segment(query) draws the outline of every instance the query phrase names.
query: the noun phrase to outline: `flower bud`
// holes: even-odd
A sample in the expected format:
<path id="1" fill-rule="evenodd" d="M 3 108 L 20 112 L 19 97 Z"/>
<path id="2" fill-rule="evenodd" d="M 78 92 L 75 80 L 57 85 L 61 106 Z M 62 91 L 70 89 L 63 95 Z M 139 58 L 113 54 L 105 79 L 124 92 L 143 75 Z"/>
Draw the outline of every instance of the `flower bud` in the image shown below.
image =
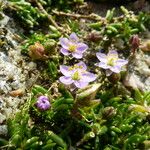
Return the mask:
<path id="1" fill-rule="evenodd" d="M 112 73 L 109 77 L 108 75 L 108 79 L 110 82 L 115 84 L 120 80 L 121 76 L 120 74 Z"/>
<path id="2" fill-rule="evenodd" d="M 131 45 L 133 52 L 134 53 L 137 48 L 138 48 L 140 44 L 140 40 L 138 36 L 139 35 L 133 35 L 130 40 L 129 42 Z"/>
<path id="3" fill-rule="evenodd" d="M 99 32 L 91 32 L 87 37 L 88 40 L 93 42 L 97 42 L 103 39 L 102 38 L 102 37 Z"/>
<path id="4" fill-rule="evenodd" d="M 45 53 L 45 49 L 44 49 L 43 45 L 38 42 L 37 42 L 33 45 L 29 46 L 29 56 L 34 59 L 39 60 L 47 59 L 48 58 Z"/>
<path id="5" fill-rule="evenodd" d="M 103 117 L 106 119 L 111 118 L 116 115 L 116 111 L 114 107 L 105 107 L 103 111 Z"/>
<path id="6" fill-rule="evenodd" d="M 38 97 L 38 99 L 35 105 L 37 108 L 43 111 L 46 110 L 48 110 L 50 107 L 51 106 L 49 100 L 47 96 L 42 96 Z"/>
<path id="7" fill-rule="evenodd" d="M 49 40 L 44 43 L 44 47 L 46 51 L 47 52 L 51 54 L 55 52 L 56 41 L 52 39 Z"/>

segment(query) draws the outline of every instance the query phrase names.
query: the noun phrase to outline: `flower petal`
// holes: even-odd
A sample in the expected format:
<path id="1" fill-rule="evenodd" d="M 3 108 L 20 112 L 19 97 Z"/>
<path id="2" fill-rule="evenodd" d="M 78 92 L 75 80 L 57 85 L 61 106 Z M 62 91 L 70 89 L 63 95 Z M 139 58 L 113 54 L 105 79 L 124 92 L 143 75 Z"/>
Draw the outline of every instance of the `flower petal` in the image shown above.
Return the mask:
<path id="1" fill-rule="evenodd" d="M 88 82 L 84 82 L 79 80 L 80 81 L 74 81 L 75 86 L 79 88 L 83 88 L 87 86 L 88 84 Z"/>
<path id="2" fill-rule="evenodd" d="M 83 57 L 82 53 L 77 52 L 73 52 L 75 53 L 72 53 L 72 56 L 78 59 L 81 59 Z"/>
<path id="3" fill-rule="evenodd" d="M 38 96 L 38 101 L 42 102 L 43 101 L 49 101 L 48 97 L 46 96 L 40 96 L 39 98 Z"/>
<path id="4" fill-rule="evenodd" d="M 86 70 L 87 68 L 86 64 L 82 61 L 81 61 L 75 65 L 77 65 L 77 66 L 81 67 L 82 70 Z"/>
<path id="5" fill-rule="evenodd" d="M 61 73 L 67 77 L 70 77 L 73 72 L 73 70 L 69 70 L 70 67 L 64 65 L 60 65 L 60 69 Z"/>
<path id="6" fill-rule="evenodd" d="M 96 65 L 99 66 L 99 67 L 104 69 L 108 69 L 112 66 L 109 66 L 105 63 L 103 62 L 101 62 Z"/>
<path id="7" fill-rule="evenodd" d="M 35 105 L 40 109 L 42 110 L 46 110 L 50 108 L 50 103 L 48 99 L 48 97 L 44 96 L 40 96 L 37 101 Z"/>
<path id="8" fill-rule="evenodd" d="M 96 53 L 96 55 L 99 60 L 99 61 L 104 62 L 106 63 L 107 61 L 107 56 L 103 53 L 100 52 Z"/>
<path id="9" fill-rule="evenodd" d="M 74 42 L 78 42 L 79 40 L 79 39 L 76 34 L 77 33 L 72 32 L 74 33 L 71 33 L 71 35 L 69 37 L 70 40 Z"/>
<path id="10" fill-rule="evenodd" d="M 97 77 L 95 74 L 88 72 L 83 74 L 82 75 L 81 80 L 84 82 L 90 82 L 94 81 Z"/>
<path id="11" fill-rule="evenodd" d="M 83 43 L 78 43 L 77 46 L 77 51 L 81 52 L 82 53 L 88 49 L 88 45 L 87 45 Z"/>
<path id="12" fill-rule="evenodd" d="M 120 59 L 119 58 L 116 62 L 116 64 L 120 66 L 121 67 L 127 64 L 128 62 L 128 60 Z"/>
<path id="13" fill-rule="evenodd" d="M 116 58 L 117 60 L 118 56 L 118 52 L 114 50 L 112 50 L 108 52 L 107 57 L 110 58 Z"/>
<path id="14" fill-rule="evenodd" d="M 63 76 L 59 78 L 60 82 L 62 82 L 64 84 L 69 85 L 73 83 L 73 79 L 72 81 L 71 77 L 67 77 Z"/>
<path id="15" fill-rule="evenodd" d="M 121 71 L 121 67 L 119 66 L 113 66 L 109 68 L 112 72 L 119 73 Z"/>
<path id="16" fill-rule="evenodd" d="M 67 56 L 70 54 L 68 50 L 67 49 L 61 48 L 60 52 L 64 55 Z"/>
<path id="17" fill-rule="evenodd" d="M 66 38 L 60 38 L 59 40 L 61 45 L 64 49 L 68 49 L 70 41 L 69 43 L 69 40 Z"/>

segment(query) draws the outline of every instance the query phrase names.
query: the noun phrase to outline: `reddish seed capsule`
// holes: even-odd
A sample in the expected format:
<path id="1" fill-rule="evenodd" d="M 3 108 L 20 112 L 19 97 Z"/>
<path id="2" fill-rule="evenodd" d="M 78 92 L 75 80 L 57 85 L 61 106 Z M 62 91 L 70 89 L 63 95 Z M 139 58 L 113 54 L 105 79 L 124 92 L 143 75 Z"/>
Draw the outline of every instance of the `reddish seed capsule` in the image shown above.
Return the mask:
<path id="1" fill-rule="evenodd" d="M 46 57 L 44 46 L 38 42 L 37 42 L 33 45 L 29 46 L 29 56 L 34 59 L 38 60 L 42 60 L 47 58 L 47 55 Z"/>
<path id="2" fill-rule="evenodd" d="M 132 52 L 135 53 L 136 49 L 139 48 L 140 42 L 139 36 L 137 35 L 133 35 L 130 40 L 129 43 L 131 44 Z"/>
<path id="3" fill-rule="evenodd" d="M 102 40 L 102 36 L 98 33 L 97 32 L 93 32 L 91 33 L 87 36 L 87 38 L 88 40 L 93 42 L 97 42 L 101 40 Z"/>

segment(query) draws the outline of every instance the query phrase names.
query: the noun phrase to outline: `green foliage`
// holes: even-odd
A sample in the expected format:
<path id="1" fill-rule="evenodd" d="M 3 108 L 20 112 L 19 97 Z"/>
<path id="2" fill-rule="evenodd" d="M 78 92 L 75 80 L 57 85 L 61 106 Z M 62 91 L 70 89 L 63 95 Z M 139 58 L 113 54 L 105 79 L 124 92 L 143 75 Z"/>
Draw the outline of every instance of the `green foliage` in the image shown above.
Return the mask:
<path id="1" fill-rule="evenodd" d="M 1 139 L 0 142 L 3 146 L 7 145 L 9 149 L 15 149 L 19 148 L 24 149 L 31 149 L 35 150 L 37 147 L 43 150 L 50 149 L 60 149 L 67 150 L 69 146 L 78 150 L 85 149 L 83 150 L 93 149 L 98 150 L 99 148 L 103 149 L 130 150 L 136 149 L 140 150 L 144 150 L 146 148 L 150 148 L 148 142 L 150 139 L 149 112 L 148 108 L 141 111 L 139 108 L 148 106 L 144 104 L 149 104 L 150 100 L 150 93 L 146 93 L 142 94 L 140 91 L 135 91 L 135 99 L 128 97 L 124 97 L 124 98 L 116 96 L 112 93 L 106 91 L 104 92 L 99 90 L 96 96 L 97 100 L 94 100 L 94 96 L 90 97 L 92 98 L 89 102 L 89 92 L 88 92 L 91 87 L 87 88 L 87 95 L 85 89 L 82 94 L 82 89 L 79 93 L 75 101 L 73 97 L 69 91 L 60 85 L 59 92 L 63 95 L 56 98 L 52 98 L 53 95 L 52 92 L 38 85 L 35 85 L 32 90 L 32 97 L 28 104 L 29 107 L 24 108 L 29 108 L 16 115 L 15 118 L 8 120 L 9 133 L 9 137 L 10 137 L 8 142 Z M 50 97 L 51 107 L 48 111 L 41 111 L 34 105 L 36 101 L 38 95 L 47 95 Z M 88 105 L 80 102 L 85 99 L 90 103 Z M 81 96 L 81 100 L 79 95 L 85 95 Z"/>
<path id="2" fill-rule="evenodd" d="M 140 24 L 141 28 L 143 28 L 143 31 L 146 27 L 146 29 L 150 29 L 149 26 L 150 28 L 149 24 L 150 26 L 150 17 L 148 13 L 144 12 L 140 12 L 138 16 L 139 23 L 140 22 L 141 22 L 141 26 Z M 145 26 L 143 26 L 143 25 L 144 25 Z"/>
<path id="3" fill-rule="evenodd" d="M 50 61 L 52 62 L 48 61 L 48 73 L 51 79 L 54 80 L 56 79 L 58 74 L 58 70 L 56 64 L 52 61 Z"/>
<path id="4" fill-rule="evenodd" d="M 25 110 L 21 110 L 23 111 L 17 113 L 15 117 L 16 118 L 10 119 L 8 121 L 8 131 L 10 139 L 7 143 L 6 146 L 4 146 L 4 143 L 0 146 L 4 147 L 2 146 L 6 147 L 9 150 L 16 150 L 18 148 L 27 150 L 31 149 L 35 149 L 35 148 L 40 146 L 40 144 L 39 137 L 32 135 L 31 134 L 32 127 L 29 126 L 29 115 Z"/>
<path id="5" fill-rule="evenodd" d="M 35 150 L 39 149 L 44 150 L 50 149 L 55 150 L 65 150 L 69 149 L 86 150 L 142 150 L 146 150 L 150 148 L 150 128 L 149 124 L 150 120 L 150 112 L 149 108 L 150 102 L 150 92 L 144 93 L 137 90 L 135 91 L 134 96 L 130 97 L 126 94 L 122 94 L 116 87 L 115 85 L 108 85 L 108 86 L 113 86 L 113 88 L 103 89 L 102 84 L 94 84 L 80 90 L 71 92 L 65 87 L 57 82 L 59 73 L 58 69 L 60 61 L 64 61 L 57 51 L 56 43 L 63 33 L 60 33 L 56 27 L 48 24 L 48 28 L 45 34 L 38 32 L 32 32 L 32 35 L 26 38 L 22 47 L 22 52 L 26 54 L 28 53 L 29 47 L 37 42 L 41 43 L 47 51 L 48 59 L 40 64 L 37 69 L 42 70 L 43 79 L 46 83 L 42 83 L 44 87 L 40 85 L 34 85 L 31 92 L 31 99 L 28 100 L 22 111 L 16 114 L 15 117 L 8 120 L 8 141 L 4 139 L 0 139 L 0 146 L 9 150 L 14 150 L 18 149 L 27 150 Z M 108 11 L 105 18 L 105 22 L 101 21 L 88 24 L 90 28 L 98 31 L 107 41 L 101 39 L 100 43 L 104 49 L 106 44 L 109 47 L 114 40 L 118 39 L 122 39 L 128 47 L 129 39 L 133 34 L 143 32 L 149 24 L 150 18 L 148 14 L 142 13 L 135 15 L 122 6 L 123 17 L 115 17 L 115 9 L 109 10 Z M 31 1 L 11 0 L 10 5 L 14 10 L 19 19 L 20 17 L 25 25 L 32 28 L 38 25 L 45 17 L 39 11 Z M 47 12 L 51 12 L 51 8 L 55 6 L 66 11 L 72 4 L 83 2 L 82 0 L 60 0 L 56 1 L 52 0 L 39 0 Z M 37 99 L 40 95 L 45 95 L 49 97 L 51 105 L 50 110 L 42 111 L 35 106 Z M 70 20 L 66 20 L 72 32 L 73 31 L 80 33 L 80 25 L 77 20 Z M 51 88 L 49 83 L 46 79 L 52 83 Z M 53 88 L 55 81 L 57 86 Z M 89 32 L 85 30 L 85 34 Z M 73 61 L 71 59 L 66 61 Z"/>
<path id="6" fill-rule="evenodd" d="M 26 36 L 26 40 L 25 40 L 23 45 L 22 46 L 22 53 L 27 54 L 29 50 L 29 46 L 32 45 L 33 45 L 37 42 L 38 42 L 43 45 L 47 52 L 48 53 L 51 55 L 52 54 L 54 54 L 56 45 L 56 41 L 53 39 L 58 39 L 61 35 L 59 31 L 56 30 L 58 29 L 54 28 L 56 27 L 50 26 L 49 33 L 45 35 L 43 33 L 39 33 L 35 32 L 31 34 L 28 38 Z"/>
<path id="7" fill-rule="evenodd" d="M 10 1 L 8 6 L 13 10 L 14 10 L 15 13 L 18 18 L 18 19 L 22 19 L 20 21 L 25 27 L 29 28 L 33 28 L 35 26 L 39 25 L 39 21 L 42 20 L 44 20 L 45 17 L 44 14 L 40 13 L 38 9 L 35 7 L 33 7 L 31 3 L 24 0 L 8 0 Z"/>
<path id="8" fill-rule="evenodd" d="M 131 0 L 93 0 L 98 3 L 104 2 L 107 3 L 105 2 L 110 2 L 114 4 L 114 3 L 117 4 L 125 4 L 133 1 Z"/>
<path id="9" fill-rule="evenodd" d="M 3 140 L 5 139 L 0 139 L 1 148 L 6 147 L 10 150 L 21 149 L 27 150 L 31 150 L 31 149 L 35 150 L 38 148 L 44 150 L 51 148 L 58 149 L 67 150 L 67 146 L 63 139 L 58 135 L 53 132 L 55 131 L 51 131 L 50 128 L 52 128 L 53 130 L 52 124 L 55 123 L 55 124 L 60 120 L 59 116 L 64 114 L 64 118 L 62 119 L 69 118 L 65 115 L 69 116 L 68 112 L 68 108 L 73 104 L 73 99 L 70 97 L 64 98 L 66 97 L 62 97 L 55 99 L 52 100 L 52 108 L 46 112 L 42 112 L 36 108 L 34 104 L 35 104 L 37 96 L 40 94 L 44 95 L 48 95 L 51 93 L 47 89 L 41 86 L 37 85 L 35 85 L 32 90 L 33 95 L 30 102 L 25 104 L 26 105 L 21 112 L 17 113 L 14 118 L 8 120 L 8 125 L 9 141 Z M 67 109 L 64 109 L 63 105 L 68 106 Z M 58 129 L 60 125 L 59 123 L 58 125 L 54 126 Z M 40 126 L 43 124 L 45 126 Z M 38 120 L 40 120 L 40 124 L 39 122 Z M 41 135 L 42 132 L 42 137 Z"/>
<path id="10" fill-rule="evenodd" d="M 46 26 L 47 23 L 46 23 L 48 19 L 46 18 L 48 17 L 47 14 L 43 13 L 44 12 L 40 10 L 42 9 L 38 6 L 38 2 L 48 13 L 51 13 L 51 9 L 55 8 L 56 7 L 60 9 L 66 10 L 71 8 L 74 4 L 81 4 L 85 1 L 81 0 L 56 0 L 58 1 L 52 0 L 40 0 L 36 1 L 22 0 L 8 0 L 8 5 L 6 8 L 12 11 L 16 18 L 17 17 L 19 21 L 25 28 L 31 29 L 38 26 L 42 24 L 42 25 Z M 45 24 L 42 23 L 45 22 Z"/>
<path id="11" fill-rule="evenodd" d="M 115 9 L 109 10 L 108 10 L 105 18 L 106 18 L 105 24 L 103 21 L 104 20 L 89 24 L 89 28 L 90 26 L 91 28 L 99 31 L 101 35 L 107 37 L 105 38 L 110 40 L 109 41 L 105 40 L 100 43 L 106 48 L 105 49 L 110 46 L 111 43 L 118 39 L 122 39 L 124 41 L 124 45 L 128 46 L 129 44 L 129 39 L 130 39 L 132 35 L 140 33 L 146 31 L 147 28 L 149 28 L 150 20 L 149 15 L 146 13 L 139 13 L 139 15 L 136 15 L 132 12 L 127 10 L 125 7 L 121 6 L 121 8 L 120 8 L 123 13 L 123 15 L 119 17 L 115 17 Z"/>

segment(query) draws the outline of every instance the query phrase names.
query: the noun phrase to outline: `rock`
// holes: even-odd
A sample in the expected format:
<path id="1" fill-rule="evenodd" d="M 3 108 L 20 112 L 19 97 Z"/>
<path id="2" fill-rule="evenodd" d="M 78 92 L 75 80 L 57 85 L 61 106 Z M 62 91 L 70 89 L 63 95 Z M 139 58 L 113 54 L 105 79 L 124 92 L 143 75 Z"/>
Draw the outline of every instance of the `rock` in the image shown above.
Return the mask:
<path id="1" fill-rule="evenodd" d="M 123 49 L 124 47 L 124 41 L 122 39 L 118 38 L 118 40 L 117 38 L 114 44 L 116 48 L 117 47 L 119 49 Z"/>
<path id="2" fill-rule="evenodd" d="M 141 45 L 140 44 L 140 49 L 145 52 L 150 52 L 150 40 L 147 40 L 143 41 Z"/>
<path id="3" fill-rule="evenodd" d="M 8 118 L 10 118 L 13 112 L 12 108 L 11 107 L 9 108 L 5 108 L 4 112 L 2 113 Z"/>
<path id="4" fill-rule="evenodd" d="M 7 25 L 8 21 L 9 21 L 9 17 L 2 13 L 0 13 L 2 15 L 3 19 L 1 20 L 0 21 L 1 27 L 5 27 L 3 26 Z"/>
<path id="5" fill-rule="evenodd" d="M 8 130 L 7 129 L 7 125 L 1 125 L 0 128 L 0 135 L 5 135 L 6 137 Z"/>
<path id="6" fill-rule="evenodd" d="M 9 93 L 10 95 L 14 97 L 21 96 L 23 95 L 24 91 L 23 89 L 16 89 L 18 90 L 14 90 Z"/>
<path id="7" fill-rule="evenodd" d="M 132 87 L 134 89 L 141 89 L 141 91 L 144 87 L 143 83 L 140 82 L 140 80 L 136 75 L 132 74 L 128 74 L 125 79 L 124 81 L 124 85 L 128 87 Z"/>
<path id="8" fill-rule="evenodd" d="M 21 54 L 21 49 L 20 49 L 18 41 L 14 39 L 14 34 L 16 34 L 22 30 L 18 27 L 16 27 L 15 22 L 10 18 L 3 14 L 4 18 L 0 22 L 0 45 L 1 49 L 0 54 L 0 124 L 4 124 L 0 126 L 0 135 L 6 134 L 6 128 L 7 123 L 6 120 L 12 116 L 14 114 L 19 111 L 20 107 L 21 104 L 22 106 L 28 97 L 28 93 L 24 91 L 27 91 L 31 89 L 27 85 L 27 84 L 29 81 L 32 86 L 36 80 L 35 76 L 29 74 L 29 72 L 36 72 L 36 76 L 38 76 L 38 71 L 36 71 L 36 67 L 35 63 L 31 62 L 26 62 Z"/>
<path id="9" fill-rule="evenodd" d="M 1 124 L 5 121 L 6 117 L 6 116 L 0 113 L 0 124 Z"/>
<path id="10" fill-rule="evenodd" d="M 131 61 L 129 66 L 128 68 L 128 72 L 124 80 L 124 82 L 123 82 L 126 87 L 130 87 L 134 89 L 140 89 L 142 91 L 150 91 L 150 55 L 142 52 L 143 51 L 139 51 L 139 52 L 135 54 L 135 58 Z"/>

